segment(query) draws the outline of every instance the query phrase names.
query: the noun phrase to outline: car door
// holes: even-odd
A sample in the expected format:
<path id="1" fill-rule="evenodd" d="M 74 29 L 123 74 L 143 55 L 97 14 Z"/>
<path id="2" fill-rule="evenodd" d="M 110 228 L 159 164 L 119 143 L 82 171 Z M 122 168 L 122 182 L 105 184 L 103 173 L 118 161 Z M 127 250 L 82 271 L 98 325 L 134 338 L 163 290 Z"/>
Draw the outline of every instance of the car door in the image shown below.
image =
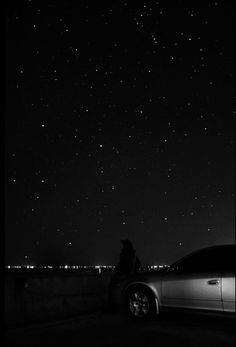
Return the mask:
<path id="1" fill-rule="evenodd" d="M 227 271 L 229 272 L 224 272 L 222 276 L 222 293 L 223 307 L 224 311 L 229 312 L 235 312 L 235 275 L 233 272 Z"/>
<path id="2" fill-rule="evenodd" d="M 222 255 L 222 294 L 223 308 L 225 312 L 235 312 L 235 246 L 228 246 L 225 250 L 225 251 Z"/>
<path id="3" fill-rule="evenodd" d="M 217 269 L 216 263 L 216 252 L 211 249 L 205 249 L 186 257 L 175 265 L 163 276 L 162 285 L 162 306 L 210 310 L 215 310 L 222 311 L 223 307 L 221 293 L 222 280 L 221 277 L 221 271 Z"/>

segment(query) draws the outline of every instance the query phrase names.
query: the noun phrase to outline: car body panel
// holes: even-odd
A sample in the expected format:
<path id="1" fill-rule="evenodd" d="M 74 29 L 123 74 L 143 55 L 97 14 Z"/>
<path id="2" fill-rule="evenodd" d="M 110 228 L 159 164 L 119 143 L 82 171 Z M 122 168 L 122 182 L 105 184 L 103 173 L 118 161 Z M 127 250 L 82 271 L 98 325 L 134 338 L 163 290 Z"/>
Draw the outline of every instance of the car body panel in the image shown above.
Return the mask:
<path id="1" fill-rule="evenodd" d="M 231 272 L 227 272 L 229 273 L 224 273 L 222 276 L 222 294 L 223 308 L 225 312 L 235 312 L 235 275 Z"/>
<path id="2" fill-rule="evenodd" d="M 187 274 L 181 274 L 167 273 L 163 278 L 162 285 L 161 306 L 172 306 L 177 307 L 218 310 L 223 310 L 223 306 L 221 296 L 221 276 L 219 273 Z"/>

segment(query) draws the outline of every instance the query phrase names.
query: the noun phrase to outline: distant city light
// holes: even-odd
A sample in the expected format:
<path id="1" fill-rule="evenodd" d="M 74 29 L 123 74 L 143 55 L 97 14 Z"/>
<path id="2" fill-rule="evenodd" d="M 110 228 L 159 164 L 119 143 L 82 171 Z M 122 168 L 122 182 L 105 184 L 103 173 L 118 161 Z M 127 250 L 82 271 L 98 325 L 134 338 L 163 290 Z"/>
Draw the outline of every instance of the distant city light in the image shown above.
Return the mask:
<path id="1" fill-rule="evenodd" d="M 38 266 L 26 264 L 27 265 L 6 265 L 5 268 L 8 269 L 51 269 L 49 270 L 56 269 L 64 269 L 83 270 L 90 271 L 94 270 L 98 271 L 99 275 L 103 270 L 114 270 L 116 266 L 112 265 L 59 265 L 55 266 L 49 265 L 40 265 Z M 142 270 L 146 271 L 147 270 L 158 270 L 167 267 L 169 267 L 169 265 L 147 265 L 142 267 Z"/>

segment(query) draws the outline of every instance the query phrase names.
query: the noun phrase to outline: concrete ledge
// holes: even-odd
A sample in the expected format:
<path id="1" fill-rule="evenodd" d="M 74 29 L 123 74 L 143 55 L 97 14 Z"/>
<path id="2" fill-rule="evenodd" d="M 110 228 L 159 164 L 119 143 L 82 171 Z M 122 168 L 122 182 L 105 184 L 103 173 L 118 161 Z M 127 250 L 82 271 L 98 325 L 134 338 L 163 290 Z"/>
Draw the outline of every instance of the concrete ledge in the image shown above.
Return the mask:
<path id="1" fill-rule="evenodd" d="M 92 312 L 100 310 L 106 305 L 107 300 L 108 286 L 113 273 L 81 273 L 74 271 L 62 271 L 55 273 L 53 271 L 44 273 L 28 270 L 23 273 L 10 273 L 6 274 L 5 287 L 5 319 L 6 327 L 17 326 L 22 326 L 34 323 L 49 321 L 57 319 L 73 317 L 79 314 Z"/>

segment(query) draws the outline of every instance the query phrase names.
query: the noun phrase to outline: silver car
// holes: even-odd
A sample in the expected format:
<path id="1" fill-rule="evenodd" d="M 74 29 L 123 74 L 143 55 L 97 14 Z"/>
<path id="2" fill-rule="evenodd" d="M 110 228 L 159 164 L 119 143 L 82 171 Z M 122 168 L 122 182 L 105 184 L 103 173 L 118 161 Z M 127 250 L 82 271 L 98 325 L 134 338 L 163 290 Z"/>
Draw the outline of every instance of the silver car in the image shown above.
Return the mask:
<path id="1" fill-rule="evenodd" d="M 129 279 L 117 283 L 113 291 L 113 299 L 115 304 L 124 304 L 129 314 L 134 317 L 140 319 L 149 318 L 160 313 L 164 309 L 171 309 L 178 308 L 198 310 L 203 310 L 219 312 L 235 312 L 235 273 L 234 269 L 235 265 L 235 245 L 222 245 L 202 249 L 194 252 L 178 261 L 164 271 L 152 273 L 141 273 Z"/>

